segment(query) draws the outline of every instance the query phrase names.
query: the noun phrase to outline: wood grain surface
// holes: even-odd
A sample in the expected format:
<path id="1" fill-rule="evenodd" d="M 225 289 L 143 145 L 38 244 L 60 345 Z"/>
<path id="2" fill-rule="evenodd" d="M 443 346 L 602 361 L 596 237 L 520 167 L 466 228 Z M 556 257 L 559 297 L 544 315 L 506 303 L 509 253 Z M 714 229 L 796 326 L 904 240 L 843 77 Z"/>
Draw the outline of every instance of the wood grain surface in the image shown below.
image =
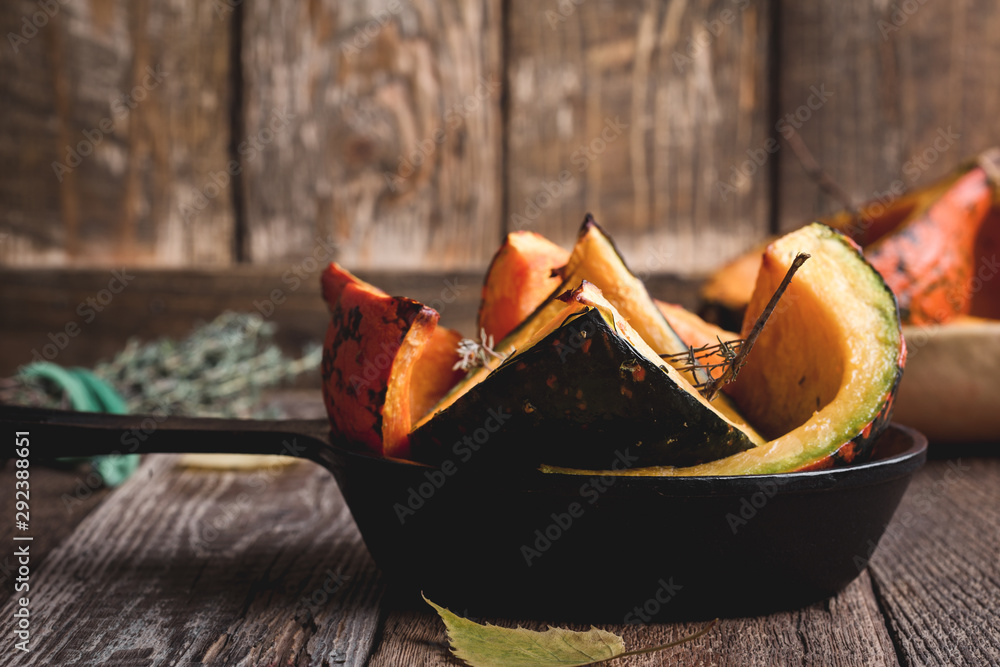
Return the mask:
<path id="1" fill-rule="evenodd" d="M 218 16 L 211 3 L 156 3 L 149 0 L 38 3 L 25 1 L 6 3 L 0 14 L 0 32 L 5 36 L 0 55 L 0 128 L 0 161 L 5 167 L 0 184 L 0 262 L 11 265 L 214 265 L 230 263 L 235 220 L 230 186 L 212 175 L 226 168 L 233 92 L 230 71 L 232 19 Z M 195 216 L 185 213 L 194 204 L 200 205 Z"/>
<path id="2" fill-rule="evenodd" d="M 250 142 L 245 161 L 246 258 L 254 262 L 281 261 L 311 253 L 317 237 L 334 236 L 338 261 L 354 268 L 454 270 L 485 266 L 501 238 L 501 28 L 499 0 L 457 1 L 358 0 L 346 3 L 328 1 L 282 4 L 247 2 L 243 9 L 244 141 Z"/>
<path id="3" fill-rule="evenodd" d="M 81 523 L 73 534 L 33 572 L 32 605 L 39 615 L 33 650 L 26 657 L 15 652 L 12 632 L 0 638 L 0 664 L 39 665 L 86 663 L 104 664 L 129 659 L 132 664 L 358 664 L 368 651 L 376 630 L 381 585 L 329 473 L 305 462 L 294 471 L 265 469 L 248 474 L 174 470 L 176 456 L 151 457 L 130 480 Z M 4 608 L 6 618 L 13 613 L 13 601 Z"/>
<path id="4" fill-rule="evenodd" d="M 870 564 L 873 580 L 890 622 L 890 632 L 909 664 L 932 665 L 983 665 L 1000 663 L 1000 517 L 1000 460 L 972 458 L 936 462 L 915 479 Z"/>
<path id="5" fill-rule="evenodd" d="M 773 6 L 769 0 L 646 2 L 577 2 L 543 3 L 515 0 L 507 14 L 509 111 L 507 135 L 507 229 L 533 229 L 565 244 L 573 239 L 586 210 L 607 227 L 630 263 L 640 271 L 688 273 L 702 271 L 743 251 L 769 232 L 770 156 L 763 148 L 772 131 L 767 122 L 771 90 L 769 45 Z M 762 151 L 761 165 L 742 166 L 756 148 Z"/>
<path id="6" fill-rule="evenodd" d="M 778 2 L 780 44 L 779 101 L 775 123 L 787 118 L 824 169 L 857 204 L 871 199 L 892 200 L 903 191 L 929 182 L 946 173 L 962 160 L 1000 143 L 1000 126 L 994 121 L 1000 98 L 1000 43 L 988 37 L 1000 29 L 1000 15 L 994 6 L 976 2 L 926 3 L 875 3 L 862 0 L 828 3 Z M 843 204 L 818 190 L 787 146 L 781 149 L 776 193 L 780 228 L 786 231 L 843 208 Z M 814 89 L 825 90 L 826 96 L 814 96 Z"/>
<path id="7" fill-rule="evenodd" d="M 31 470 L 31 490 L 41 502 L 31 505 L 31 518 L 45 530 L 37 532 L 31 546 L 32 560 L 36 567 L 73 532 L 77 525 L 109 495 L 110 490 L 104 487 L 99 477 L 80 466 L 43 467 L 37 466 Z M 0 556 L 0 586 L 4 599 L 11 597 L 15 590 L 18 562 L 9 551 Z M 13 521 L 5 521 L 0 524 L 0 543 L 9 545 L 14 543 L 11 538 L 17 533 Z M 0 472 L 0 479 L 4 480 L 4 490 L 7 491 L 7 481 L 14 479 L 15 469 L 14 460 L 8 460 Z M 6 509 L 13 507 L 10 500 L 4 499 Z"/>

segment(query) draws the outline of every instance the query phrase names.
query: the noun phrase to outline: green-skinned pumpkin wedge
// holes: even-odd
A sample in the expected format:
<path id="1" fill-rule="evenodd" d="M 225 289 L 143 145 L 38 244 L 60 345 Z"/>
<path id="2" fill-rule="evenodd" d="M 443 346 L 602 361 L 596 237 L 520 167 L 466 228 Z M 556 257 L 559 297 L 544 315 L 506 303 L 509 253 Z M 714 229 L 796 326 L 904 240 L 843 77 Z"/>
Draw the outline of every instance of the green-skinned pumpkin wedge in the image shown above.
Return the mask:
<path id="1" fill-rule="evenodd" d="M 497 353 L 507 356 L 523 347 L 540 329 L 548 324 L 566 306 L 558 297 L 586 280 L 598 288 L 606 299 L 658 356 L 684 354 L 688 349 L 686 344 L 671 327 L 647 291 L 641 280 L 629 270 L 611 238 L 588 213 L 580 229 L 577 240 L 567 262 L 558 271 L 561 281 L 558 288 L 536 307 L 532 313 L 494 347 Z M 472 371 L 449 392 L 433 411 L 416 425 L 421 426 L 438 412 L 447 408 L 469 390 L 488 376 L 489 369 L 481 367 Z M 739 425 L 757 444 L 764 441 L 745 420 L 727 397 L 719 396 L 712 405 L 730 420 Z M 708 374 L 703 370 L 696 373 L 682 370 L 681 375 L 693 384 L 707 380 Z M 505 273 L 504 277 L 517 281 L 529 275 L 538 275 L 534 273 Z"/>
<path id="2" fill-rule="evenodd" d="M 601 474 L 660 476 L 701 476 L 779 473 L 821 469 L 869 459 L 874 442 L 888 424 L 906 356 L 895 298 L 881 277 L 862 256 L 855 242 L 824 225 L 815 223 L 774 241 L 764 252 L 755 290 L 748 306 L 742 333 L 745 337 L 799 251 L 812 256 L 795 275 L 747 359 L 747 363 L 729 390 L 744 414 L 770 440 L 765 444 L 723 459 L 688 467 L 653 467 Z M 594 474 L 593 470 L 574 470 L 552 465 L 542 467 L 548 473 Z"/>
<path id="3" fill-rule="evenodd" d="M 321 277 L 322 292 L 332 316 L 323 347 L 322 373 L 324 401 L 333 431 L 338 437 L 363 444 L 375 453 L 394 458 L 406 458 L 409 454 L 409 434 L 414 422 L 434 405 L 464 373 L 452 368 L 458 359 L 457 346 L 461 338 L 457 332 L 437 326 L 439 316 L 436 311 L 412 299 L 391 296 L 354 276 L 336 263 L 331 263 Z"/>
<path id="4" fill-rule="evenodd" d="M 458 442 L 483 444 L 482 437 L 489 433 L 491 456 L 535 467 L 543 461 L 558 461 L 567 465 L 610 465 L 619 453 L 627 450 L 634 465 L 688 465 L 715 460 L 755 446 L 749 434 L 718 411 L 672 367 L 663 361 L 595 286 L 585 281 L 558 299 L 563 307 L 518 350 L 450 405 L 417 428 L 410 436 L 411 454 L 416 461 L 435 464 L 455 455 Z"/>

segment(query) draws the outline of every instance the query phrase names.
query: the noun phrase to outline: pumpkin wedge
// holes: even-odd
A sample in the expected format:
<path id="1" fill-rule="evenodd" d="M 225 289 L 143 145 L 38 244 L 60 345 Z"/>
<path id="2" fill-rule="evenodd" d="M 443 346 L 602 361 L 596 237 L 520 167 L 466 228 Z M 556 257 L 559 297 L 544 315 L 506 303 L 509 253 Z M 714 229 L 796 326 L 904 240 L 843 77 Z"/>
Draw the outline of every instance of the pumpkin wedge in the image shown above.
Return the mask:
<path id="1" fill-rule="evenodd" d="M 321 278 L 322 292 L 332 314 L 323 347 L 322 373 L 324 402 L 334 431 L 344 438 L 363 444 L 373 451 L 388 457 L 406 458 L 409 450 L 408 435 L 414 421 L 433 405 L 463 374 L 451 369 L 458 357 L 456 349 L 460 336 L 455 332 L 437 327 L 439 315 L 436 311 L 414 300 L 389 296 L 377 288 L 357 278 L 335 263 L 331 263 Z"/>
<path id="2" fill-rule="evenodd" d="M 757 341 L 731 391 L 743 413 L 769 440 L 766 444 L 714 462 L 688 467 L 634 469 L 613 474 L 661 476 L 763 474 L 818 469 L 849 462 L 867 460 L 873 443 L 887 425 L 906 356 L 895 297 L 853 242 L 825 225 L 813 223 L 774 242 L 765 251 L 742 331 L 745 337 L 799 251 L 812 256 L 798 271 Z M 547 472 L 572 472 L 561 468 L 547 467 Z"/>
<path id="3" fill-rule="evenodd" d="M 686 352 L 688 347 L 672 328 L 647 292 L 641 280 L 631 273 L 611 239 L 588 213 L 581 227 L 577 241 L 567 262 L 558 272 L 562 279 L 559 287 L 522 322 L 496 345 L 495 350 L 504 357 L 520 349 L 543 327 L 566 307 L 557 297 L 579 285 L 584 279 L 596 286 L 607 300 L 658 355 L 671 355 Z M 445 409 L 489 375 L 490 368 L 481 367 L 472 371 L 447 394 L 431 413 L 418 423 L 418 428 L 436 413 Z M 764 441 L 741 416 L 726 396 L 719 396 L 712 404 L 728 418 L 738 424 L 760 444 Z M 692 385 L 709 379 L 707 373 L 703 370 L 696 373 L 685 371 L 681 373 Z"/>
<path id="4" fill-rule="evenodd" d="M 490 461 L 499 456 L 518 465 L 536 465 L 544 461 L 572 465 L 610 465 L 619 454 L 630 456 L 629 462 L 638 465 L 688 465 L 718 459 L 754 446 L 749 435 L 725 417 L 654 351 L 595 286 L 585 281 L 557 300 L 563 307 L 482 381 L 416 429 L 410 436 L 412 458 L 432 465 L 477 449 L 495 437 L 502 443 L 491 448 Z"/>
<path id="5" fill-rule="evenodd" d="M 865 248 L 865 255 L 886 280 L 898 299 L 903 319 L 911 324 L 941 323 L 971 311 L 971 287 L 976 271 L 975 245 L 983 222 L 987 220 L 993 201 L 993 186 L 984 170 L 977 167 L 957 179 L 938 200 L 891 232 Z"/>
<path id="6" fill-rule="evenodd" d="M 562 280 L 554 271 L 567 263 L 570 253 L 539 234 L 528 231 L 516 231 L 508 234 L 490 264 L 484 281 L 478 319 L 479 328 L 496 340 L 501 340 L 524 320 L 560 286 Z"/>

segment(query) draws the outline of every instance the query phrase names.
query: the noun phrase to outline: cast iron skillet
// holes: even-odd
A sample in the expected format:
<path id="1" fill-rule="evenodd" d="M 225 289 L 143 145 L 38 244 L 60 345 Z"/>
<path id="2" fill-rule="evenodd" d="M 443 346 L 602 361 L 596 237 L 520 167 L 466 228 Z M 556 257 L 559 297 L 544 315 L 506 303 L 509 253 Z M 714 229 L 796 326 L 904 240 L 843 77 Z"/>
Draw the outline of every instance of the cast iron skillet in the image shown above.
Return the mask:
<path id="1" fill-rule="evenodd" d="M 457 460 L 439 469 L 376 457 L 332 439 L 326 420 L 261 421 L 112 415 L 1 407 L 0 422 L 7 431 L 31 431 L 31 459 L 137 452 L 267 453 L 293 455 L 319 463 L 334 474 L 376 564 L 406 593 L 422 591 L 432 600 L 472 615 L 625 623 L 672 619 L 691 620 L 761 614 L 797 608 L 837 594 L 863 570 L 913 475 L 926 459 L 926 438 L 912 429 L 892 424 L 877 443 L 873 462 L 834 470 L 757 476 L 674 478 L 599 478 L 546 474 L 534 469 L 509 470 Z"/>

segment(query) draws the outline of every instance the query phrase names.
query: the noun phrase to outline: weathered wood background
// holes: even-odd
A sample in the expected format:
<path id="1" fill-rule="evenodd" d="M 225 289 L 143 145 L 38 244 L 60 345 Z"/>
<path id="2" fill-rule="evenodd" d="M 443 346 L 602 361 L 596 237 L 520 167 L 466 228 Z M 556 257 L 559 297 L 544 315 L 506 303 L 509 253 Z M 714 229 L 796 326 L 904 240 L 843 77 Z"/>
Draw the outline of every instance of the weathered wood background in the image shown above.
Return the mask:
<path id="1" fill-rule="evenodd" d="M 355 269 L 481 270 L 503 232 L 532 228 L 567 243 L 587 209 L 607 224 L 634 265 L 651 272 L 701 273 L 774 230 L 790 227 L 838 207 L 810 182 L 784 141 L 782 121 L 791 124 L 833 177 L 857 200 L 879 195 L 899 180 L 908 188 L 938 176 L 963 157 L 1000 141 L 1000 41 L 1000 13 L 990 2 L 894 3 L 869 0 L 796 3 L 777 0 L 557 1 L 319 0 L 311 3 L 84 0 L 18 1 L 1 8 L 0 159 L 0 260 L 9 265 L 203 267 L 295 261 L 316 249 L 318 239 L 334 238 L 338 259 Z"/>

